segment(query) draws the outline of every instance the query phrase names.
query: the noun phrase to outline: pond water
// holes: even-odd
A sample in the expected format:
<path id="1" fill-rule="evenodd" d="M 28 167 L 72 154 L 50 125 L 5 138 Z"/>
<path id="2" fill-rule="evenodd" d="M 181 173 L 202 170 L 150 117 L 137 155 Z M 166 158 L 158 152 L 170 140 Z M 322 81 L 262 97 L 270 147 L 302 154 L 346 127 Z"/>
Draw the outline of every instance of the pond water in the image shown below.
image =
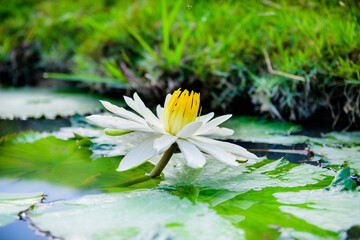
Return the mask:
<path id="1" fill-rule="evenodd" d="M 262 157 L 267 156 L 265 160 L 255 167 L 249 166 L 240 169 L 238 173 L 228 169 L 226 175 L 221 175 L 221 166 L 216 163 L 210 165 L 201 172 L 194 171 L 186 176 L 198 176 L 191 181 L 186 177 L 179 175 L 179 169 L 183 167 L 177 158 L 172 162 L 174 169 L 168 168 L 163 179 L 151 180 L 143 175 L 152 169 L 152 165 L 147 163 L 136 169 L 120 174 L 114 170 L 122 157 L 110 157 L 91 160 L 92 151 L 103 151 L 113 147 L 109 142 L 103 142 L 91 150 L 81 144 L 83 139 L 62 140 L 54 138 L 52 132 L 57 132 L 74 125 L 74 119 L 64 118 L 58 118 L 53 120 L 0 120 L 0 136 L 31 130 L 51 133 L 29 141 L 28 137 L 10 139 L 8 145 L 0 151 L 3 156 L 1 168 L 0 192 L 13 193 L 46 193 L 42 201 L 45 205 L 58 202 L 60 214 L 63 208 L 62 203 L 73 204 L 75 200 L 90 195 L 98 196 L 103 193 L 110 192 L 116 192 L 121 193 L 125 191 L 160 189 L 173 195 L 193 201 L 203 202 L 212 206 L 210 210 L 215 212 L 232 223 L 231 229 L 247 218 L 251 219 L 256 216 L 244 211 L 260 200 L 257 193 L 261 193 L 267 198 L 272 198 L 275 193 L 310 184 L 323 188 L 330 184 L 335 174 L 333 171 L 318 173 L 319 157 L 315 157 L 308 152 L 309 143 L 279 144 L 272 143 L 271 134 L 263 141 L 247 141 L 247 139 L 232 139 L 231 141 L 253 151 L 257 156 Z M 0 239 L 47 239 L 49 232 L 39 232 L 40 226 L 58 231 L 55 227 L 41 221 L 41 216 L 45 216 L 41 209 L 35 208 L 36 214 L 30 213 L 30 217 L 23 215 L 24 219 L 19 219 L 0 227 Z M 279 233 L 292 236 L 296 236 L 300 233 L 289 228 L 273 230 L 264 230 L 270 236 L 275 236 Z M 260 237 L 257 233 L 251 233 L 251 225 L 244 224 L 247 235 L 250 239 Z M 214 183 L 205 175 L 213 171 L 220 175 Z M 313 232 L 317 232 L 337 238 L 329 229 L 323 230 L 309 230 Z M 310 129 L 304 129 L 314 137 L 318 137 L 321 133 Z M 299 176 L 295 174 L 298 168 L 312 164 L 314 168 L 303 167 Z M 232 211 L 240 206 L 242 215 L 233 215 Z M 248 178 L 246 174 L 239 180 L 240 172 L 252 174 Z M 273 137 L 284 137 L 284 131 Z M 119 201 L 128 202 L 119 195 Z M 286 175 L 276 175 L 285 170 Z M 35 225 L 31 224 L 30 218 L 36 221 Z M 275 210 L 271 207 L 267 210 L 271 213 Z M 90 137 L 92 141 L 96 143 L 96 138 Z M 204 215 L 213 214 L 213 212 L 205 212 Z M 277 210 L 279 203 L 274 203 Z M 246 197 L 245 192 L 252 193 Z M 254 130 L 253 137 L 258 133 Z M 265 189 L 270 189 L 274 188 L 273 192 Z M 63 215 L 64 220 L 69 216 Z M 282 157 L 288 161 L 280 160 Z M 19 149 L 18 144 L 23 144 Z M 310 224 L 306 227 L 311 229 Z M 313 189 L 313 187 L 303 189 Z M 150 194 L 159 194 L 155 192 Z"/>

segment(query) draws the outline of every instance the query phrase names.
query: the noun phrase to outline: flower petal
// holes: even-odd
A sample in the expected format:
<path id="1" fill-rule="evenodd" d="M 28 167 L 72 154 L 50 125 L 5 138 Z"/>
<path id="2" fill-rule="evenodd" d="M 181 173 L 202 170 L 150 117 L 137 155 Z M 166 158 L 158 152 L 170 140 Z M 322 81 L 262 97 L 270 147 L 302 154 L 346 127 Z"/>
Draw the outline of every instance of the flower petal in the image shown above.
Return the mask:
<path id="1" fill-rule="evenodd" d="M 135 94 L 134 92 L 134 100 L 138 107 L 138 113 L 144 117 L 147 122 L 158 127 L 161 127 L 161 125 L 160 121 L 153 113 L 149 108 L 147 108 L 141 99 L 136 92 Z"/>
<path id="2" fill-rule="evenodd" d="M 193 168 L 201 168 L 205 165 L 206 161 L 205 157 L 204 156 L 196 146 L 188 141 L 187 140 L 177 139 L 177 141 L 176 141 L 180 150 L 184 155 L 187 161 L 188 166 L 192 167 Z"/>
<path id="3" fill-rule="evenodd" d="M 154 140 L 154 144 L 153 145 L 155 149 L 158 153 L 166 151 L 177 139 L 177 137 L 172 135 L 162 135 L 162 136 Z"/>
<path id="4" fill-rule="evenodd" d="M 233 135 L 234 131 L 234 130 L 227 128 L 220 127 L 216 127 L 206 132 L 206 134 L 200 134 L 203 135 L 220 136 L 229 136 Z"/>
<path id="5" fill-rule="evenodd" d="M 148 132 L 154 132 L 154 130 L 145 125 L 129 120 L 117 117 L 104 115 L 92 115 L 85 118 L 89 120 L 92 122 L 96 125 L 101 127 L 108 128 L 123 130 L 139 131 Z"/>
<path id="6" fill-rule="evenodd" d="M 166 99 L 165 97 L 164 107 L 164 109 L 167 105 L 172 95 L 173 94 L 167 94 Z"/>
<path id="7" fill-rule="evenodd" d="M 149 123 L 147 123 L 148 127 L 150 128 L 155 132 L 165 135 L 169 135 L 171 134 L 167 132 L 162 128 L 164 127 L 158 127 L 160 126 L 153 125 Z"/>
<path id="8" fill-rule="evenodd" d="M 124 95 L 124 99 L 126 103 L 130 108 L 139 113 L 139 109 L 136 103 L 132 98 L 125 96 Z"/>
<path id="9" fill-rule="evenodd" d="M 206 144 L 202 142 L 198 141 L 194 139 L 189 138 L 188 141 L 194 144 L 201 150 L 211 155 L 220 161 L 224 162 L 226 164 L 234 166 L 238 166 L 240 164 L 236 162 L 236 156 L 227 152 L 221 148 L 217 146 L 209 144 Z"/>
<path id="10" fill-rule="evenodd" d="M 156 112 L 157 112 L 157 116 L 159 119 L 161 124 L 163 125 L 163 118 L 164 108 L 163 108 L 159 105 L 157 105 Z"/>
<path id="11" fill-rule="evenodd" d="M 216 127 L 227 120 L 232 116 L 231 114 L 227 114 L 216 118 L 205 124 L 200 128 L 196 134 L 196 135 L 200 135 L 205 134 L 209 131 Z"/>
<path id="12" fill-rule="evenodd" d="M 123 118 L 138 122 L 142 124 L 145 124 L 145 120 L 140 117 L 137 115 L 129 111 L 112 104 L 109 102 L 100 100 L 100 101 L 106 109 L 115 114 Z"/>
<path id="13" fill-rule="evenodd" d="M 210 119 L 214 117 L 215 113 L 214 115 L 214 112 L 211 112 L 205 115 L 201 116 L 200 115 L 199 121 L 203 122 L 204 124 L 208 122 L 209 120 L 210 122 Z"/>
<path id="14" fill-rule="evenodd" d="M 187 138 L 192 136 L 203 124 L 202 122 L 192 122 L 186 125 L 178 132 L 176 136 L 180 138 Z"/>
<path id="15" fill-rule="evenodd" d="M 123 171 L 128 170 L 137 166 L 143 163 L 147 160 L 152 157 L 157 153 L 153 146 L 153 143 L 155 139 L 159 137 L 159 135 L 155 135 L 148 138 L 143 142 L 131 150 L 121 161 L 118 168 L 115 170 L 119 171 Z"/>
<path id="16" fill-rule="evenodd" d="M 241 158 L 250 159 L 258 159 L 258 158 L 255 154 L 251 153 L 244 148 L 238 145 L 232 143 L 220 141 L 209 138 L 197 136 L 196 136 L 192 138 L 195 140 L 209 145 L 210 145 L 219 147 L 230 153 L 232 153 L 238 156 L 240 158 L 236 158 L 241 160 Z"/>

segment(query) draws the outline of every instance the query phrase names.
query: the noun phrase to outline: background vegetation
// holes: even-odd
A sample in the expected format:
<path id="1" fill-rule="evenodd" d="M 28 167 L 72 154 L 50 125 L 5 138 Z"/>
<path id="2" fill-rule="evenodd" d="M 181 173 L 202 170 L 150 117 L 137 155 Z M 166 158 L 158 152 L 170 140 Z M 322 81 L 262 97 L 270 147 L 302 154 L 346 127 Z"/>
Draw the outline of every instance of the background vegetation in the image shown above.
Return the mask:
<path id="1" fill-rule="evenodd" d="M 12 85 L 36 84 L 44 76 L 59 78 L 74 78 L 86 81 L 115 81 L 141 91 L 148 102 L 157 103 L 168 92 L 182 86 L 201 91 L 203 104 L 217 111 L 229 111 L 236 113 L 258 111 L 280 119 L 301 120 L 322 116 L 333 121 L 334 125 L 340 122 L 349 126 L 360 120 L 360 3 L 354 0 L 338 1 L 323 0 L 319 1 L 298 0 L 294 1 L 158 1 L 122 1 L 106 0 L 96 1 L 84 0 L 80 1 L 60 0 L 56 1 L 14 0 L 0 6 L 0 79 L 3 84 Z M 57 75 L 52 73 L 66 73 L 72 75 Z M 95 85 L 99 91 L 102 85 Z"/>

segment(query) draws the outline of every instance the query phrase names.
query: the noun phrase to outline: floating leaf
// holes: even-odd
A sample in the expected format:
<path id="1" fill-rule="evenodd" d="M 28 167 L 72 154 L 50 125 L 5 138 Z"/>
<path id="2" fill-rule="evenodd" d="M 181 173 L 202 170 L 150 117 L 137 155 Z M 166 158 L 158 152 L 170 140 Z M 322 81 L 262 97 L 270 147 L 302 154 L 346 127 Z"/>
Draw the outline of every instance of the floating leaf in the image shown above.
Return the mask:
<path id="1" fill-rule="evenodd" d="M 144 177 L 144 174 L 150 172 L 153 167 L 150 163 L 146 163 L 139 167 L 129 171 L 123 172 L 119 172 L 115 171 L 122 157 L 100 158 L 91 161 L 91 151 L 86 147 L 79 147 L 75 139 L 64 141 L 51 136 L 29 143 L 23 143 L 1 142 L 0 147 L 0 178 L 17 178 L 25 180 L 40 180 L 49 182 L 55 184 L 62 185 L 84 189 L 97 189 L 121 185 L 129 181 L 140 177 Z M 143 181 L 138 184 L 142 187 L 155 187 L 156 181 L 148 179 L 148 181 Z"/>
<path id="2" fill-rule="evenodd" d="M 311 151 L 323 157 L 324 163 L 326 165 L 341 165 L 346 164 L 350 165 L 350 168 L 355 170 L 355 172 L 359 172 L 360 168 L 360 147 L 350 147 L 352 148 L 344 147 L 331 147 L 321 146 L 311 145 L 310 147 Z"/>
<path id="3" fill-rule="evenodd" d="M 344 231 L 350 228 L 351 226 L 360 224 L 360 198 L 358 192 L 334 191 L 328 191 L 320 189 L 318 190 L 303 190 L 299 192 L 289 192 L 275 193 L 274 195 L 278 201 L 285 204 L 298 205 L 300 206 L 280 206 L 281 211 L 291 214 L 309 223 L 317 226 L 323 229 L 336 232 Z"/>
<path id="4" fill-rule="evenodd" d="M 153 190 L 136 191 L 119 193 L 91 195 L 75 200 L 54 202 L 37 206 L 32 210 L 28 214 L 34 224 L 39 228 L 43 230 L 50 231 L 54 236 L 69 239 L 74 239 L 78 238 L 87 239 L 128 239 L 132 237 L 135 239 L 148 239 L 147 236 L 156 236 L 157 239 L 243 239 L 243 231 L 235 227 L 227 220 L 218 216 L 214 210 L 209 209 L 208 204 L 202 203 L 193 204 L 192 202 L 186 199 L 182 199 L 164 192 Z"/>
<path id="5" fill-rule="evenodd" d="M 350 172 L 350 168 L 348 167 L 343 169 L 342 169 L 338 172 L 336 176 L 332 182 L 331 185 L 326 188 L 326 190 L 336 190 L 340 191 L 345 190 L 352 190 L 357 188 L 357 184 L 356 183 L 351 177 Z"/>
<path id="6" fill-rule="evenodd" d="M 33 118 L 39 118 L 43 116 L 47 118 L 53 119 L 57 116 L 70 116 L 77 113 L 82 114 L 97 112 L 103 109 L 98 100 L 100 96 L 93 96 L 86 93 L 80 93 L 58 92 L 42 89 L 12 89 L 8 90 L 0 89 L 0 119 L 11 119 L 18 118 L 22 119 Z"/>
<path id="7" fill-rule="evenodd" d="M 24 194 L 14 193 L 1 193 L 0 191 L 0 227 L 12 222 L 16 219 L 17 219 L 17 215 L 22 211 L 26 210 L 33 205 L 37 203 L 40 203 L 43 198 L 44 197 L 42 193 L 28 193 Z"/>
<path id="8" fill-rule="evenodd" d="M 164 171 L 165 179 L 160 186 L 173 186 L 190 185 L 198 187 L 201 189 L 207 189 L 226 190 L 240 193 L 252 190 L 260 190 L 267 187 L 293 187 L 304 186 L 317 183 L 322 180 L 330 176 L 334 176 L 335 172 L 326 169 L 310 165 L 304 165 L 293 164 L 283 159 L 275 161 L 263 159 L 258 163 L 253 165 L 245 163 L 235 167 L 226 165 L 218 161 L 211 158 L 207 159 L 207 162 L 203 169 L 192 169 L 186 165 L 181 154 L 174 154 Z M 152 161 L 156 162 L 155 157 Z"/>
<path id="9" fill-rule="evenodd" d="M 360 144 L 360 132 L 332 132 L 330 133 L 324 134 L 324 138 L 325 137 L 329 139 L 333 139 L 336 140 L 338 144 L 342 144 L 354 146 L 359 146 Z"/>
<path id="10" fill-rule="evenodd" d="M 289 135 L 292 133 L 301 132 L 301 126 L 290 123 L 286 123 L 273 121 L 269 121 L 256 117 L 244 116 L 246 117 L 234 117 L 229 120 L 223 124 L 223 128 L 224 127 L 230 128 L 234 130 L 234 134 L 232 136 L 222 137 L 225 139 L 242 140 L 242 141 L 267 143 L 282 144 L 286 145 L 289 144 L 301 143 L 307 141 L 308 137 L 299 135 Z"/>

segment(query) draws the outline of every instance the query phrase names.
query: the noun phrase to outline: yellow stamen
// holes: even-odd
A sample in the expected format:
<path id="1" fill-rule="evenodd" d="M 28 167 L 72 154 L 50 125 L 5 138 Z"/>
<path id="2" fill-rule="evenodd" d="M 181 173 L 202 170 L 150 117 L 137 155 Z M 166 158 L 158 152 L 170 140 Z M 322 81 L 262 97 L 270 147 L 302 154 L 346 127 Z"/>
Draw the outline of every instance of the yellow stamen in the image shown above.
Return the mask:
<path id="1" fill-rule="evenodd" d="M 171 134 L 175 135 L 186 125 L 191 122 L 195 122 L 198 115 L 200 105 L 200 94 L 191 91 L 190 95 L 188 90 L 184 90 L 182 93 L 180 89 L 177 89 L 172 95 L 168 103 L 164 108 L 163 121 L 164 129 Z"/>

